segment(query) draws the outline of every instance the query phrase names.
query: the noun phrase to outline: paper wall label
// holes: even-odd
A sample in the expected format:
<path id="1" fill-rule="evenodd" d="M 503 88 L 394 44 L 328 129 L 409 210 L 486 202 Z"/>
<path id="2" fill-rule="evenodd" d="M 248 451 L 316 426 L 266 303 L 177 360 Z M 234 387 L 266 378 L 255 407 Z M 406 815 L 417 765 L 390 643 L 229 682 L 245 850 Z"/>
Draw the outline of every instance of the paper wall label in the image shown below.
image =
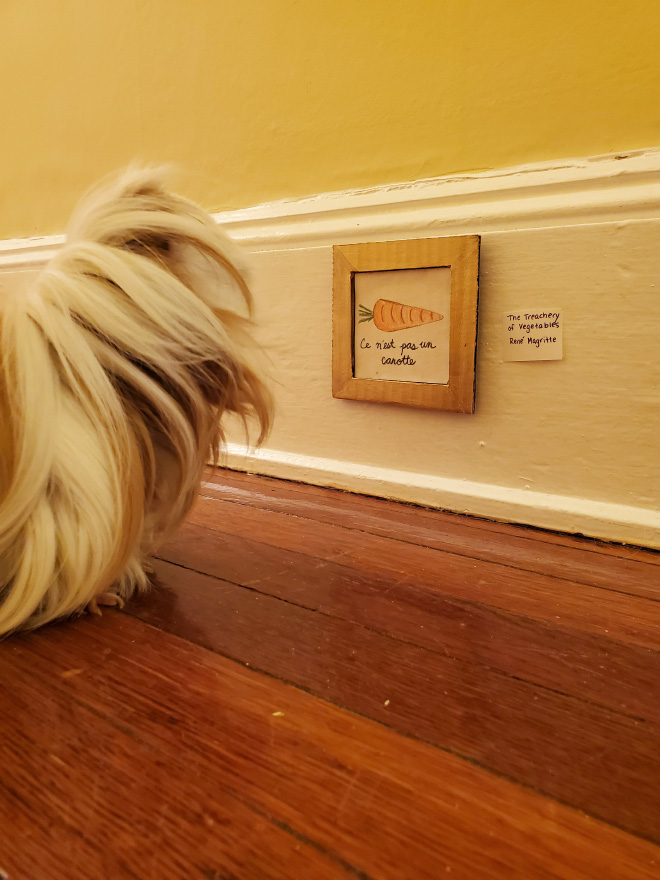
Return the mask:
<path id="1" fill-rule="evenodd" d="M 552 308 L 531 308 L 512 311 L 504 315 L 503 332 L 503 361 L 512 361 L 562 360 L 563 356 L 562 336 L 563 318 L 561 310 Z"/>

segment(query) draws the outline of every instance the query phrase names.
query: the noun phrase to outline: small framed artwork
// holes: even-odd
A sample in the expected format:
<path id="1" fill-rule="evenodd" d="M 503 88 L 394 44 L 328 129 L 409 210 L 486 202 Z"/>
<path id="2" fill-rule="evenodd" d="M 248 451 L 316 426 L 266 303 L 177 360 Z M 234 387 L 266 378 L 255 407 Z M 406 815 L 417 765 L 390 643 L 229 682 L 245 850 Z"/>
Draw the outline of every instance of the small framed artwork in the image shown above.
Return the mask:
<path id="1" fill-rule="evenodd" d="M 333 247 L 333 397 L 398 404 L 466 413 L 474 413 L 475 373 L 480 236 L 465 236 L 345 245 Z"/>

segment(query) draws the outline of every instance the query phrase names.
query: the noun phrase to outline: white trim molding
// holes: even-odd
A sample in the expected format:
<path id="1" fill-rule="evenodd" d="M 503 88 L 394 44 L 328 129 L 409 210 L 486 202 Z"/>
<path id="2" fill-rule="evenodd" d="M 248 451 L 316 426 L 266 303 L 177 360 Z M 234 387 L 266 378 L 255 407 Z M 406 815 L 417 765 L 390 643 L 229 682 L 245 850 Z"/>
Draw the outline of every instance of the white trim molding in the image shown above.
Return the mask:
<path id="1" fill-rule="evenodd" d="M 453 512 L 508 522 L 513 522 L 567 533 L 584 535 L 604 540 L 660 549 L 660 512 L 649 509 L 596 501 L 582 497 L 563 496 L 464 480 L 378 467 L 269 449 L 254 450 L 239 444 L 229 443 L 222 461 L 231 469 L 339 489 L 361 494 L 387 498 Z"/>
<path id="2" fill-rule="evenodd" d="M 33 269 L 38 269 L 57 253 L 66 241 L 66 235 L 54 235 L 50 236 L 20 239 L 13 239 L 0 241 L 0 271 L 23 271 Z"/>
<path id="3" fill-rule="evenodd" d="M 214 218 L 234 238 L 253 251 L 319 246 L 381 239 L 475 233 L 655 218 L 660 217 L 660 148 L 593 157 L 522 165 L 517 167 L 316 195 L 308 198 L 278 201 L 214 214 Z M 40 267 L 65 243 L 65 235 L 38 237 L 0 241 L 0 270 L 13 271 Z"/>
<path id="4" fill-rule="evenodd" d="M 643 219 L 660 216 L 660 148 L 551 163 L 538 163 L 504 169 L 317 195 L 310 198 L 276 202 L 215 214 L 215 218 L 230 234 L 253 250 L 296 248 L 404 237 L 429 237 L 454 234 L 495 232 L 519 229 Z"/>

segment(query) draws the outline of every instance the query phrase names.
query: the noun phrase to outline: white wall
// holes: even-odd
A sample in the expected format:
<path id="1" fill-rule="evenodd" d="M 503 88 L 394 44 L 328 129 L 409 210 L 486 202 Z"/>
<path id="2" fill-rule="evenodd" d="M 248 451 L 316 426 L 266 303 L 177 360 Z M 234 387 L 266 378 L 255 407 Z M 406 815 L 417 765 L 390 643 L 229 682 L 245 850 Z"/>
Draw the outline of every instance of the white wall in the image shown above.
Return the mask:
<path id="1" fill-rule="evenodd" d="M 275 430 L 260 454 L 246 457 L 237 437 L 229 459 L 231 466 L 472 513 L 656 547 L 660 546 L 660 254 L 660 203 L 653 164 L 660 167 L 657 153 L 625 159 L 570 163 L 561 171 L 544 167 L 460 179 L 472 192 L 454 193 L 460 181 L 437 181 L 392 191 L 339 194 L 299 203 L 280 204 L 222 217 L 256 252 L 255 287 L 263 340 L 271 351 L 279 381 Z M 405 238 L 459 232 L 482 233 L 476 412 L 471 416 L 331 398 L 332 242 Z M 501 350 L 502 316 L 513 308 L 550 308 L 564 311 L 564 359 L 558 362 L 504 363 Z M 419 204 L 420 191 L 425 188 L 424 207 Z"/>

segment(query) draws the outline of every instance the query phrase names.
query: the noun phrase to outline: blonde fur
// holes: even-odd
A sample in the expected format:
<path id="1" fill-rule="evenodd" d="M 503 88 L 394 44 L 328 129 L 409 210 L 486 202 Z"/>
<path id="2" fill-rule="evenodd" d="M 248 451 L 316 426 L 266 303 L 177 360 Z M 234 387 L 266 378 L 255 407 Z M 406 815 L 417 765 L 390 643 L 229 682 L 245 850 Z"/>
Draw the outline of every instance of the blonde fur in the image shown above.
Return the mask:
<path id="1" fill-rule="evenodd" d="M 65 246 L 47 265 L 27 292 L 0 300 L 0 635 L 81 611 L 99 595 L 111 589 L 125 599 L 147 584 L 144 563 L 186 515 L 194 500 L 209 454 L 217 458 L 223 439 L 221 420 L 225 412 L 258 419 L 261 440 L 270 426 L 271 398 L 261 376 L 250 321 L 252 302 L 238 252 L 205 212 L 165 189 L 160 171 L 134 169 L 94 189 L 81 203 L 72 218 Z"/>

